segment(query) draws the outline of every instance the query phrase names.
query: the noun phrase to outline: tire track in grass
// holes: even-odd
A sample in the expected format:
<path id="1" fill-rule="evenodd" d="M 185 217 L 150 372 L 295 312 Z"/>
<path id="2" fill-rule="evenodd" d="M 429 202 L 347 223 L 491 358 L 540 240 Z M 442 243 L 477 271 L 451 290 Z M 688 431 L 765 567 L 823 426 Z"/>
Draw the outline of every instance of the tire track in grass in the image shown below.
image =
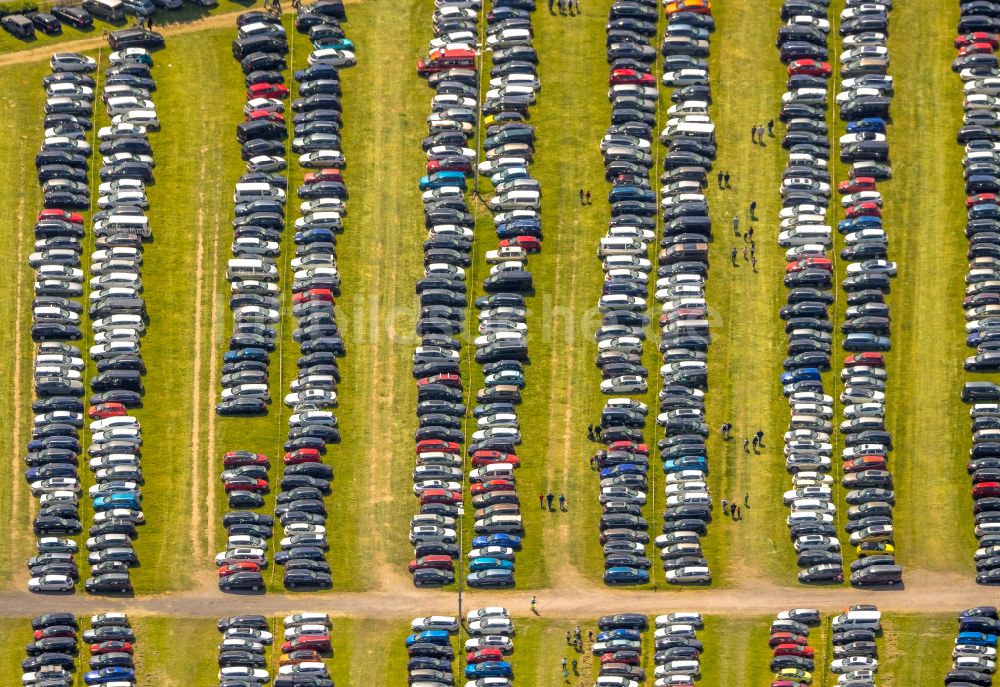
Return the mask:
<path id="1" fill-rule="evenodd" d="M 24 360 L 31 355 L 33 346 L 29 343 L 26 351 L 22 349 L 21 343 L 24 335 L 22 313 L 24 292 L 27 287 L 25 281 L 24 230 L 17 230 L 15 252 L 17 264 L 15 280 L 13 343 L 14 349 L 11 394 L 13 405 L 11 468 L 10 474 L 12 486 L 11 501 L 11 521 L 14 525 L 8 529 L 8 535 L 16 544 L 9 549 L 11 572 L 14 568 L 13 552 L 27 550 L 28 534 L 20 524 L 23 516 L 22 510 L 26 499 L 29 514 L 34 511 L 34 499 L 25 496 L 26 488 L 22 480 L 17 478 L 22 474 L 21 450 L 24 445 L 24 427 L 23 408 L 25 404 L 24 391 L 22 383 Z M 25 198 L 22 194 L 19 200 L 16 214 L 14 218 L 14 226 L 20 229 L 24 223 Z"/>
<path id="2" fill-rule="evenodd" d="M 204 192 L 203 187 L 199 187 L 197 218 L 195 224 L 196 241 L 195 262 L 194 331 L 191 339 L 194 353 L 192 367 L 193 384 L 191 406 L 191 432 L 190 451 L 191 467 L 190 494 L 191 504 L 199 503 L 203 482 L 210 473 L 203 471 L 208 469 L 201 457 L 201 425 L 203 384 L 201 382 L 203 362 L 201 341 L 202 333 L 204 278 Z M 202 508 L 192 506 L 190 516 L 191 535 L 200 537 L 203 531 L 215 531 L 213 519 L 203 522 Z M 205 178 L 205 151 L 202 147 L 198 178 Z"/>
<path id="3" fill-rule="evenodd" d="M 218 485 L 212 477 L 217 447 L 216 442 L 217 437 L 216 416 L 213 405 L 210 401 L 207 407 L 201 411 L 207 413 L 207 449 L 205 455 L 201 457 L 205 464 L 206 476 L 208 474 L 206 498 L 207 502 L 206 549 L 206 560 L 211 560 L 216 550 L 217 538 Z M 212 393 L 219 386 L 219 356 L 215 354 L 215 344 L 218 337 L 221 323 L 220 306 L 220 299 L 214 288 L 219 282 L 219 275 L 220 232 L 217 225 L 212 225 L 212 239 L 211 266 L 209 283 L 213 285 L 210 312 L 209 341 L 209 374 L 204 386 Z M 196 385 L 200 381 L 195 377 Z"/>

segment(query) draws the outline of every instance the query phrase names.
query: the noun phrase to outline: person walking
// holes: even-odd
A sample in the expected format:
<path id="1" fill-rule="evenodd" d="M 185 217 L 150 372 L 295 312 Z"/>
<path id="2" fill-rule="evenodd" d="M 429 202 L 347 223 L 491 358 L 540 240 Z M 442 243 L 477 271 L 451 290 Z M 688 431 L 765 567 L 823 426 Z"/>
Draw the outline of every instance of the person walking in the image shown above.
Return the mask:
<path id="1" fill-rule="evenodd" d="M 757 429 L 759 430 L 755 433 L 758 438 L 760 446 L 762 447 L 764 446 L 763 441 L 764 431 L 761 429 Z"/>
<path id="2" fill-rule="evenodd" d="M 774 120 L 770 119 L 767 124 L 767 128 L 768 136 L 773 138 L 774 136 L 773 130 L 774 126 Z"/>
<path id="3" fill-rule="evenodd" d="M 737 507 L 736 503 L 731 503 L 730 506 L 730 515 L 734 520 Z"/>
<path id="4" fill-rule="evenodd" d="M 587 190 L 585 194 L 586 203 L 584 204 L 589 205 L 591 204 L 591 194 L 590 190 Z M 577 0 L 577 4 L 578 12 L 579 14 L 579 0 Z"/>
<path id="5" fill-rule="evenodd" d="M 578 674 L 578 663 L 577 659 L 574 658 L 571 662 L 571 664 L 574 675 Z M 577 0 L 578 3 L 579 0 Z"/>
<path id="6" fill-rule="evenodd" d="M 582 633 L 581 629 L 579 625 L 576 625 L 574 629 L 574 635 L 575 639 L 579 641 L 580 640 L 582 639 Z"/>
<path id="7" fill-rule="evenodd" d="M 755 210 L 756 212 L 757 202 L 754 200 L 752 200 L 749 206 L 749 213 L 751 221 L 756 219 Z"/>
<path id="8" fill-rule="evenodd" d="M 734 246 L 731 252 L 731 258 L 733 266 L 737 266 L 737 250 Z"/>
<path id="9" fill-rule="evenodd" d="M 591 422 L 591 424 L 588 424 L 588 434 L 592 435 L 594 431 L 594 426 Z"/>
<path id="10" fill-rule="evenodd" d="M 724 174 L 723 180 L 724 179 L 725 188 L 730 189 L 728 188 L 732 188 L 730 182 L 730 175 L 728 171 Z"/>
<path id="11" fill-rule="evenodd" d="M 561 665 L 564 670 L 565 670 L 568 664 L 568 662 L 567 658 L 563 657 L 561 661 Z"/>
<path id="12" fill-rule="evenodd" d="M 735 236 L 740 236 L 739 228 L 740 224 L 739 217 L 734 215 L 732 222 L 733 230 Z"/>
<path id="13" fill-rule="evenodd" d="M 593 643 L 593 632 L 592 630 L 588 630 L 588 643 Z"/>
<path id="14" fill-rule="evenodd" d="M 726 498 L 722 498 L 721 503 L 723 511 L 724 513 L 728 507 L 728 499 Z"/>
<path id="15" fill-rule="evenodd" d="M 151 15 L 146 18 L 146 28 L 151 30 L 153 26 L 153 16 Z"/>
<path id="16" fill-rule="evenodd" d="M 756 453 L 758 452 L 758 448 L 759 440 L 758 438 L 755 434 L 752 440 L 752 447 L 754 452 Z"/>
<path id="17" fill-rule="evenodd" d="M 748 438 L 744 438 L 744 440 L 743 449 L 745 453 L 749 453 L 750 452 L 749 445 L 749 440 Z"/>
<path id="18" fill-rule="evenodd" d="M 530 609 L 532 613 L 537 614 L 537 610 L 536 607 L 537 601 L 535 596 L 533 595 L 530 600 Z"/>
<path id="19" fill-rule="evenodd" d="M 750 246 L 750 251 L 751 259 L 755 259 L 755 243 L 751 241 Z"/>
<path id="20" fill-rule="evenodd" d="M 594 432 L 592 427 L 588 429 L 588 438 L 591 442 L 595 441 L 595 437 Z"/>
<path id="21" fill-rule="evenodd" d="M 545 497 L 543 493 L 539 493 L 539 498 L 540 508 L 544 508 L 544 499 Z"/>
<path id="22" fill-rule="evenodd" d="M 600 441 L 602 436 L 603 430 L 602 426 L 597 425 L 596 427 L 595 425 L 595 435 L 598 441 Z"/>
<path id="23" fill-rule="evenodd" d="M 552 507 L 554 499 L 555 498 L 553 493 L 552 492 L 548 492 L 545 497 L 548 504 L 548 508 L 550 511 L 554 509 Z"/>
<path id="24" fill-rule="evenodd" d="M 561 493 L 559 496 L 559 504 L 560 510 L 565 512 L 567 510 L 565 505 L 566 503 L 566 498 L 565 494 Z"/>
<path id="25" fill-rule="evenodd" d="M 558 0 L 558 4 L 559 12 L 562 15 L 566 14 L 565 13 L 565 0 Z"/>
<path id="26" fill-rule="evenodd" d="M 752 256 L 751 259 L 752 271 L 756 273 L 757 271 L 757 260 L 755 256 Z"/>
<path id="27" fill-rule="evenodd" d="M 766 145 L 764 139 L 764 126 L 760 125 L 757 132 L 760 145 Z"/>
<path id="28" fill-rule="evenodd" d="M 738 520 L 742 520 L 742 515 L 740 506 L 736 506 L 736 519 Z"/>
<path id="29" fill-rule="evenodd" d="M 754 230 L 752 226 L 747 230 L 746 235 L 746 239 L 747 241 L 748 239 L 751 244 L 753 243 L 753 238 Z"/>
<path id="30" fill-rule="evenodd" d="M 584 191 L 581 187 L 581 189 L 579 189 L 579 196 L 580 206 L 584 205 Z"/>
<path id="31" fill-rule="evenodd" d="M 756 144 L 757 143 L 756 138 L 756 134 L 757 128 L 756 124 L 751 126 L 751 139 L 752 143 Z"/>
<path id="32" fill-rule="evenodd" d="M 571 645 L 571 635 L 570 631 L 567 630 L 566 635 L 566 641 L 567 645 Z"/>
<path id="33" fill-rule="evenodd" d="M 749 494 L 747 491 L 744 496 L 744 507 L 750 508 L 749 507 Z"/>
<path id="34" fill-rule="evenodd" d="M 717 175 L 717 180 L 718 186 L 720 189 L 724 189 L 723 184 L 724 175 L 722 171 L 719 171 Z"/>
<path id="35" fill-rule="evenodd" d="M 743 257 L 745 261 L 749 261 L 748 251 L 748 247 L 744 244 L 743 251 Z"/>
<path id="36" fill-rule="evenodd" d="M 548 0 L 548 6 L 550 13 L 550 14 L 554 14 L 554 8 L 555 0 Z"/>

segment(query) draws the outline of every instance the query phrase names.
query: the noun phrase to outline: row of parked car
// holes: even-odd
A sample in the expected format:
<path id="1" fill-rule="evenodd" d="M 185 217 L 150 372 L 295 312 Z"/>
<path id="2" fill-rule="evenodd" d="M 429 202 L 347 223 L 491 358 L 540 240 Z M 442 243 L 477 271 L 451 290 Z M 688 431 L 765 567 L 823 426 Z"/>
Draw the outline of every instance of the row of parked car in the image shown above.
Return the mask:
<path id="1" fill-rule="evenodd" d="M 797 608 L 777 613 L 770 627 L 768 646 L 772 651 L 769 667 L 774 676 L 771 687 L 781 687 L 791 684 L 809 684 L 815 668 L 813 647 L 809 646 L 809 636 L 810 628 L 818 626 L 821 621 L 820 613 L 814 609 Z"/>
<path id="2" fill-rule="evenodd" d="M 980 606 L 959 611 L 957 619 L 959 627 L 952 653 L 952 669 L 945 674 L 944 685 L 958 685 L 962 687 L 971 687 L 975 685 L 990 687 L 997 665 L 997 636 L 1000 631 L 997 608 L 993 606 Z"/>
<path id="3" fill-rule="evenodd" d="M 34 617 L 31 622 L 33 640 L 26 645 L 27 658 L 22 661 L 21 685 L 34 687 L 69 687 L 78 683 L 74 674 L 77 669 L 80 624 L 75 616 L 68 612 L 53 612 Z M 136 672 L 133 657 L 135 638 L 126 613 L 110 612 L 91 616 L 89 628 L 82 633 L 82 641 L 89 645 L 88 670 L 82 674 L 83 684 L 113 687 L 134 687 Z"/>
<path id="4" fill-rule="evenodd" d="M 88 189 L 90 147 L 85 138 L 87 130 L 92 128 L 93 78 L 88 74 L 96 68 L 96 61 L 83 55 L 57 54 L 50 60 L 51 73 L 42 78 L 47 97 L 44 140 L 35 161 L 46 207 L 39 214 L 34 228 L 35 246 L 27 261 L 35 271 L 34 294 L 32 305 L 32 339 L 40 342 L 33 359 L 33 377 L 35 394 L 33 432 L 25 453 L 26 477 L 33 495 L 41 499 L 41 507 L 33 523 L 39 554 L 28 561 L 29 587 L 32 591 L 70 591 L 79 577 L 75 561 L 76 543 L 65 539 L 83 532 L 78 510 L 78 455 L 82 450 L 79 431 L 83 424 L 84 360 L 79 347 L 68 342 L 82 339 L 81 318 L 84 274 L 81 270 L 85 215 L 57 206 L 64 201 L 70 201 L 69 208 L 89 209 L 89 193 L 67 193 L 61 189 Z M 61 92 L 79 94 L 70 101 L 76 114 L 53 112 L 65 106 Z"/>
<path id="5" fill-rule="evenodd" d="M 282 621 L 283 631 L 280 657 L 276 660 L 277 670 L 272 683 L 268 669 L 271 664 L 268 649 L 275 641 L 268 618 L 258 615 L 241 615 L 220 619 L 216 625 L 222 636 L 218 649 L 218 687 L 230 687 L 271 683 L 276 687 L 298 687 L 302 685 L 313 687 L 334 687 L 325 659 L 332 655 L 331 639 L 332 623 L 327 613 L 301 612 L 284 617 Z"/>
<path id="6" fill-rule="evenodd" d="M 875 639 L 882 634 L 881 613 L 876 606 L 868 604 L 858 604 L 850 607 L 842 614 L 834 617 L 831 622 L 833 651 L 829 667 L 831 672 L 837 676 L 837 683 L 874 687 L 878 668 L 878 647 Z"/>
<path id="7" fill-rule="evenodd" d="M 457 619 L 451 616 L 428 616 L 414 619 L 410 627 L 412 633 L 405 638 L 404 643 L 408 654 L 407 671 L 408 684 L 414 684 L 438 687 L 443 686 L 449 687 L 454 684 L 453 663 L 455 656 L 450 639 L 460 631 Z"/>
<path id="8" fill-rule="evenodd" d="M 484 607 L 467 612 L 464 627 L 470 637 L 464 644 L 464 675 L 469 681 L 466 685 L 490 685 L 494 687 L 508 687 L 512 684 L 513 672 L 510 656 L 513 651 L 514 626 L 507 609 L 500 607 Z M 452 616 L 434 615 L 414 619 L 410 626 L 412 633 L 406 637 L 408 683 L 425 687 L 451 687 L 454 683 L 453 664 L 455 653 L 451 643 L 452 636 L 458 634 L 460 627 L 459 619 Z"/>
<path id="9" fill-rule="evenodd" d="M 963 303 L 966 319 L 966 344 L 976 352 L 964 360 L 964 369 L 971 372 L 994 372 L 1000 369 L 1000 296 L 997 277 L 1000 272 L 1000 157 L 997 146 L 1000 105 L 995 99 L 1000 93 L 1000 74 L 996 53 L 1000 23 L 1000 3 L 988 2 L 978 3 L 960 2 L 959 32 L 954 44 L 958 52 L 952 66 L 964 83 L 963 125 L 957 136 L 958 143 L 964 145 L 963 174 L 965 183 L 967 218 L 965 232 L 969 242 L 966 296 Z M 1000 405 L 993 402 L 977 402 L 970 408 L 972 439 L 968 469 L 974 506 L 975 533 L 980 546 L 975 555 L 978 583 L 988 584 L 1000 581 L 1000 443 Z"/>
<path id="10" fill-rule="evenodd" d="M 650 182 L 652 128 L 640 120 L 642 115 L 657 104 L 658 92 L 652 70 L 657 56 L 646 35 L 632 29 L 632 21 L 639 21 L 643 30 L 656 27 L 657 9 L 655 2 L 639 4 L 630 0 L 617 0 L 610 6 L 606 35 L 612 122 L 600 144 L 608 179 L 616 182 L 608 196 L 611 212 L 607 234 L 600 241 L 597 253 L 600 260 L 634 259 L 648 263 L 648 244 L 656 235 L 633 220 L 646 222 L 658 212 Z M 649 408 L 643 403 L 623 395 L 607 399 L 601 418 L 601 441 L 616 448 L 599 450 L 594 460 L 600 475 L 602 515 L 599 525 L 601 545 L 606 547 L 604 581 L 608 584 L 648 583 L 650 563 L 645 546 L 649 542 L 648 524 L 642 516 L 642 505 L 628 500 L 644 500 L 647 491 L 648 451 L 642 435 Z M 608 387 L 624 373 L 645 379 L 649 374 L 642 364 L 645 312 L 619 311 L 617 300 L 609 296 L 636 297 L 644 304 L 648 296 L 648 271 L 604 265 L 606 277 L 598 305 L 603 308 L 609 306 L 595 335 L 598 351 L 596 364 L 602 373 L 602 392 L 614 394 Z M 625 165 L 633 172 L 617 181 L 619 168 Z M 632 20 L 636 11 L 649 15 Z M 627 497 L 624 502 L 613 498 L 621 493 Z M 620 27 L 621 20 L 627 20 L 629 28 Z"/>
<path id="11" fill-rule="evenodd" d="M 705 292 L 708 273 L 708 246 L 713 237 L 705 191 L 716 154 L 715 128 L 708 111 L 712 98 L 708 66 L 710 37 L 715 25 L 709 1 L 666 3 L 667 27 L 660 47 L 663 55 L 663 85 L 672 88 L 666 125 L 660 133 L 660 143 L 666 147 L 660 192 L 663 233 L 657 258 L 657 278 L 654 297 L 660 305 L 660 349 L 662 360 L 657 424 L 665 429 L 665 437 L 657 443 L 666 479 L 663 533 L 656 540 L 668 584 L 709 584 L 712 577 L 700 543 L 712 518 L 713 502 L 707 486 L 708 456 L 705 442 L 709 432 L 705 419 L 705 393 L 708 385 L 707 352 L 711 341 L 708 306 Z"/>

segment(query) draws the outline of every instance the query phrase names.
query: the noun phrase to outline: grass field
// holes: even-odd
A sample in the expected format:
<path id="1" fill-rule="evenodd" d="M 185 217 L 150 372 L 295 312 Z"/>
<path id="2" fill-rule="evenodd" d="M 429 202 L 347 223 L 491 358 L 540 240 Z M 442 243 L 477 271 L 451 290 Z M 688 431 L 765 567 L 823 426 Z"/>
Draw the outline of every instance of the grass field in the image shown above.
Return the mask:
<path id="1" fill-rule="evenodd" d="M 232 420 L 214 417 L 219 365 L 231 324 L 223 269 L 229 254 L 232 185 L 243 168 L 232 133 L 243 101 L 242 77 L 228 49 L 235 30 L 229 26 L 173 36 L 156 58 L 156 103 L 165 127 L 153 137 L 157 182 L 149 191 L 155 240 L 148 248 L 143 272 L 152 324 L 143 344 L 149 368 L 146 407 L 138 413 L 144 428 L 147 520 L 137 544 L 144 565 L 133 575 L 139 594 L 187 589 L 211 582 L 211 556 L 222 547 L 220 454 L 241 447 L 277 456 L 287 430 L 287 409 L 276 407 L 264 418 Z M 424 232 L 416 180 L 423 172 L 422 138 L 431 92 L 412 70 L 430 35 L 431 1 L 351 4 L 348 34 L 358 45 L 359 65 L 343 74 L 349 214 L 337 254 L 344 284 L 337 315 L 348 345 L 337 413 L 345 442 L 329 454 L 337 475 L 329 505 L 341 524 L 332 536 L 335 589 L 354 591 L 405 585 L 406 521 L 417 508 L 410 489 L 415 393 L 409 371 Z M 535 13 L 542 93 L 531 117 L 539 140 L 533 171 L 542 183 L 545 251 L 531 260 L 537 290 L 529 317 L 531 361 L 523 409 L 525 466 L 518 475 L 528 537 L 517 567 L 522 588 L 575 587 L 598 583 L 602 564 L 597 538 L 597 479 L 587 468 L 586 425 L 597 420 L 601 406 L 592 335 L 602 274 L 594 252 L 608 220 L 598 143 L 608 122 L 604 53 L 604 21 L 609 0 L 598 0 L 576 18 Z M 893 258 L 901 265 L 892 296 L 895 349 L 890 355 L 889 422 L 896 438 L 897 522 L 900 557 L 907 568 L 971 573 L 971 515 L 959 455 L 969 446 L 965 410 L 956 400 L 962 355 L 960 297 L 964 242 L 959 227 L 959 82 L 948 70 L 956 11 L 929 12 L 920 4 L 895 8 L 891 49 L 897 88 L 891 137 L 896 179 L 885 186 Z M 716 231 L 708 296 L 718 321 L 710 354 L 709 424 L 733 421 L 737 442 L 709 439 L 715 498 L 751 496 L 741 524 L 717 519 L 705 544 L 718 586 L 793 581 L 794 561 L 786 536 L 780 493 L 788 487 L 779 448 L 788 410 L 776 383 L 784 351 L 776 312 L 784 296 L 782 254 L 774 242 L 782 152 L 774 138 L 763 149 L 746 141 L 746 128 L 775 116 L 784 84 L 783 68 L 770 46 L 779 24 L 777 0 L 768 0 L 753 11 L 720 4 L 711 62 L 719 145 L 718 169 L 730 172 L 734 189 L 708 191 Z M 0 181 L 23 192 L 0 197 L 7 243 L 0 265 L 17 291 L 0 305 L 0 364 L 11 373 L 0 404 L 1 446 L 11 458 L 11 487 L 0 491 L 0 517 L 11 523 L 12 536 L 0 550 L 0 578 L 17 581 L 32 544 L 27 533 L 33 504 L 20 478 L 20 455 L 30 424 L 30 271 L 24 263 L 39 198 L 31 161 L 41 135 L 42 60 L 0 67 L 7 116 L 0 123 Z M 757 200 L 758 273 L 728 265 L 733 215 L 746 224 L 749 201 Z M 284 395 L 298 354 L 287 325 L 272 370 L 272 397 Z M 567 493 L 568 513 L 547 513 L 532 506 L 537 492 Z M 740 439 L 760 428 L 767 432 L 761 456 L 743 454 Z M 483 212 L 477 256 L 494 244 Z M 293 67 L 304 64 L 305 40 L 296 34 Z M 593 206 L 579 206 L 578 188 L 592 190 Z M 651 523 L 658 523 L 663 504 L 649 505 Z M 944 460 L 943 477 L 927 480 Z"/>
<path id="2" fill-rule="evenodd" d="M 132 623 L 136 633 L 136 660 L 140 687 L 180 687 L 193 684 L 206 685 L 214 681 L 219 634 L 212 619 L 136 617 Z M 933 615 L 890 615 L 883 618 L 884 635 L 878 640 L 880 655 L 878 684 L 890 687 L 931 687 L 938 684 L 950 666 L 950 649 L 957 629 L 953 617 Z M 579 653 L 565 642 L 565 634 L 579 624 L 586 644 L 587 630 L 597 631 L 595 619 L 563 620 L 517 617 L 512 659 L 517 683 L 548 687 L 591 687 L 600 665 L 588 650 Z M 394 687 L 406 684 L 406 653 L 403 640 L 409 632 L 408 621 L 333 619 L 334 653 L 326 660 L 336 683 Z M 767 640 L 771 616 L 735 620 L 709 615 L 697 637 L 704 643 L 700 687 L 765 684 L 770 680 Z M 0 669 L 7 675 L 17 675 L 31 631 L 26 619 L 5 623 L 0 632 Z M 815 649 L 816 665 L 813 685 L 826 687 L 837 682 L 827 668 L 832 657 L 829 626 L 825 623 L 810 633 L 810 645 Z M 643 666 L 650 674 L 654 667 L 652 632 L 643 639 Z M 577 660 L 577 671 L 563 680 L 561 659 Z M 464 632 L 452 642 L 458 657 L 467 638 Z M 272 628 L 281 633 L 281 618 L 272 618 Z M 464 661 L 460 658 L 455 661 L 456 674 L 463 669 Z M 272 675 L 279 652 L 271 651 Z"/>

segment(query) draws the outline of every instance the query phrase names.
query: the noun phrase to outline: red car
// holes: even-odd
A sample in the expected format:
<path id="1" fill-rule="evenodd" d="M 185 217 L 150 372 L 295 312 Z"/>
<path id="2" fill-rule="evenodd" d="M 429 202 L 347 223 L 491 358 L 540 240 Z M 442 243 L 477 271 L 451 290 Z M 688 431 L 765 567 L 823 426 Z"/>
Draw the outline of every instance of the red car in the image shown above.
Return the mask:
<path id="1" fill-rule="evenodd" d="M 221 566 L 218 570 L 218 576 L 222 578 L 238 572 L 260 572 L 260 565 L 255 562 L 242 561 L 231 563 Z"/>
<path id="2" fill-rule="evenodd" d="M 410 561 L 408 565 L 408 569 L 411 573 L 418 569 L 425 568 L 430 568 L 454 571 L 454 561 L 450 556 L 444 555 L 428 555 Z"/>
<path id="3" fill-rule="evenodd" d="M 472 495 L 488 492 L 514 490 L 517 488 L 512 480 L 500 479 L 495 480 L 488 480 L 480 483 L 472 484 L 470 488 Z"/>
<path id="4" fill-rule="evenodd" d="M 335 301 L 333 293 L 330 289 L 322 288 L 316 288 L 294 294 L 293 299 L 293 304 L 315 301 L 326 301 L 331 303 Z"/>
<path id="5" fill-rule="evenodd" d="M 541 244 L 538 238 L 530 236 L 517 236 L 512 238 L 501 240 L 499 244 L 502 247 L 520 247 L 529 253 L 535 253 L 541 251 Z"/>
<path id="6" fill-rule="evenodd" d="M 71 212 L 60 209 L 45 209 L 40 211 L 37 217 L 38 221 L 55 219 L 65 221 L 76 224 L 83 224 L 83 216 L 79 213 Z"/>
<path id="7" fill-rule="evenodd" d="M 864 191 L 872 191 L 876 190 L 876 180 L 871 177 L 855 177 L 838 183 L 838 191 L 842 194 L 854 193 Z"/>
<path id="8" fill-rule="evenodd" d="M 52 626 L 40 629 L 34 631 L 34 639 L 38 640 L 39 639 L 53 637 L 75 637 L 76 633 L 75 629 L 69 626 L 58 625 L 60 626 Z"/>
<path id="9" fill-rule="evenodd" d="M 965 45 L 959 50 L 959 56 L 964 56 L 972 54 L 992 54 L 995 46 L 985 42 L 977 42 Z"/>
<path id="10" fill-rule="evenodd" d="M 305 174 L 303 179 L 306 184 L 330 181 L 343 182 L 342 170 L 334 168 L 324 168 L 314 172 L 310 172 Z"/>
<path id="11" fill-rule="evenodd" d="M 419 501 L 421 505 L 432 503 L 445 504 L 454 504 L 461 503 L 462 497 L 461 493 L 442 489 L 428 489 L 420 494 Z"/>
<path id="12" fill-rule="evenodd" d="M 289 89 L 285 86 L 281 84 L 261 83 L 257 83 L 251 85 L 247 90 L 247 99 L 262 98 L 273 98 L 282 99 L 288 97 L 289 93 Z"/>
<path id="13" fill-rule="evenodd" d="M 795 656 L 808 658 L 813 656 L 814 651 L 812 647 L 790 643 L 780 644 L 773 649 L 773 656 Z"/>
<path id="14" fill-rule="evenodd" d="M 121 403 L 104 403 L 91 407 L 88 411 L 88 418 L 96 420 L 127 415 L 127 410 Z"/>
<path id="15" fill-rule="evenodd" d="M 269 491 L 269 485 L 267 480 L 242 477 L 224 482 L 224 488 L 227 492 L 236 490 L 243 491 L 250 491 L 263 493 Z"/>
<path id="16" fill-rule="evenodd" d="M 803 646 L 809 643 L 806 636 L 799 635 L 788 632 L 774 632 L 769 639 L 769 647 L 776 647 L 785 644 L 791 644 Z"/>
<path id="17" fill-rule="evenodd" d="M 656 78 L 651 74 L 634 69 L 622 68 L 612 70 L 609 76 L 609 85 L 628 84 L 635 84 L 647 86 L 657 86 Z"/>
<path id="18" fill-rule="evenodd" d="M 887 459 L 883 456 L 861 456 L 845 463 L 843 467 L 843 471 L 849 474 L 871 469 L 885 470 L 887 466 Z"/>
<path id="19" fill-rule="evenodd" d="M 957 36 L 953 44 L 957 49 L 967 45 L 978 43 L 983 43 L 988 44 L 995 48 L 998 46 L 998 34 L 987 32 L 973 32 Z"/>
<path id="20" fill-rule="evenodd" d="M 490 647 L 467 653 L 466 660 L 466 664 L 475 664 L 490 661 L 504 661 L 504 653 L 498 648 L 494 648 Z"/>
<path id="21" fill-rule="evenodd" d="M 493 463 L 506 463 L 516 466 L 520 466 L 520 459 L 517 455 L 498 451 L 486 450 L 474 451 L 471 458 L 472 465 L 477 467 Z"/>
<path id="22" fill-rule="evenodd" d="M 268 111 L 266 110 L 253 110 L 247 114 L 245 118 L 246 121 L 256 121 L 260 120 L 284 123 L 284 117 L 282 113 Z"/>
<path id="23" fill-rule="evenodd" d="M 882 353 L 876 352 L 863 352 L 844 357 L 844 366 L 850 367 L 858 365 L 884 367 L 884 357 Z"/>
<path id="24" fill-rule="evenodd" d="M 972 496 L 976 499 L 987 497 L 996 497 L 1000 496 L 1000 482 L 980 482 L 982 483 L 975 484 L 972 489 Z"/>
<path id="25" fill-rule="evenodd" d="M 851 206 L 845 209 L 845 217 L 849 219 L 865 216 L 882 217 L 881 209 L 876 203 L 869 201 L 865 201 Z"/>
<path id="26" fill-rule="evenodd" d="M 427 58 L 418 60 L 416 68 L 418 75 L 426 77 L 434 73 L 456 69 L 476 69 L 476 51 L 469 49 L 438 49 L 431 50 Z"/>
<path id="27" fill-rule="evenodd" d="M 788 680 L 776 680 L 771 682 L 771 687 L 810 687 L 807 683 Z"/>
<path id="28" fill-rule="evenodd" d="M 620 441 L 615 441 L 608 445 L 607 449 L 609 452 L 616 451 L 624 451 L 629 453 L 645 455 L 649 455 L 649 449 L 647 444 L 639 444 L 629 441 L 622 440 Z"/>
<path id="29" fill-rule="evenodd" d="M 270 468 L 270 460 L 266 455 L 245 451 L 234 451 L 224 454 L 223 461 L 225 468 L 252 465 L 258 465 Z"/>
<path id="30" fill-rule="evenodd" d="M 830 75 L 832 71 L 831 65 L 827 62 L 811 59 L 802 59 L 792 61 L 787 68 L 787 72 L 789 76 L 796 75 L 804 75 L 825 77 Z"/>
<path id="31" fill-rule="evenodd" d="M 281 650 L 285 654 L 300 650 L 314 650 L 323 653 L 331 651 L 331 643 L 329 635 L 303 635 L 282 643 Z"/>
<path id="32" fill-rule="evenodd" d="M 461 159 L 457 156 L 448 160 L 429 160 L 426 165 L 426 172 L 430 174 L 441 171 L 452 171 L 461 172 L 469 174 L 473 173 L 472 162 L 466 159 Z"/>
<path id="33" fill-rule="evenodd" d="M 628 665 L 638 665 L 640 662 L 640 656 L 638 652 L 634 651 L 616 651 L 602 654 L 600 658 L 602 664 L 607 663 L 620 663 Z"/>
<path id="34" fill-rule="evenodd" d="M 980 193 L 967 197 L 966 202 L 966 207 L 970 208 L 978 204 L 987 203 L 997 203 L 1000 196 L 993 193 Z"/>
<path id="35" fill-rule="evenodd" d="M 416 449 L 417 453 L 437 452 L 456 453 L 460 452 L 460 446 L 457 442 L 453 442 L 437 439 L 425 439 L 417 442 Z"/>
<path id="36" fill-rule="evenodd" d="M 90 645 L 89 650 L 92 655 L 99 655 L 107 653 L 133 653 L 133 648 L 130 642 L 124 641 L 110 640 L 99 643 Z"/>
<path id="37" fill-rule="evenodd" d="M 829 258 L 813 257 L 799 260 L 795 262 L 786 265 L 786 273 L 793 273 L 802 271 L 806 269 L 822 269 L 828 271 L 832 271 L 833 263 Z"/>
<path id="38" fill-rule="evenodd" d="M 318 449 L 303 448 L 290 452 L 286 452 L 283 457 L 283 462 L 288 465 L 304 463 L 321 462 L 322 457 Z"/>
<path id="39" fill-rule="evenodd" d="M 460 375 L 456 373 L 445 373 L 419 379 L 417 383 L 421 386 L 431 384 L 440 384 L 457 389 L 462 389 L 462 381 Z"/>

